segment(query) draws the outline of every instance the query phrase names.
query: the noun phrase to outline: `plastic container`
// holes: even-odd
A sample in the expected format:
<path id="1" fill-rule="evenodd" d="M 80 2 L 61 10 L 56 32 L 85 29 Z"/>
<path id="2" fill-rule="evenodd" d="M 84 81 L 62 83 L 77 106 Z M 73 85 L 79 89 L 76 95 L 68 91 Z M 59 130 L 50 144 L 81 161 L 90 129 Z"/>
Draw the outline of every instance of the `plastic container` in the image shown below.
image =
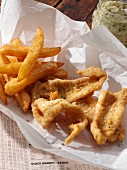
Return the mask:
<path id="1" fill-rule="evenodd" d="M 97 8 L 94 12 L 93 15 L 92 28 L 94 28 L 100 25 L 103 25 L 109 29 L 127 48 L 127 1 L 122 0 L 120 1 L 114 0 L 100 0 L 97 6 Z"/>

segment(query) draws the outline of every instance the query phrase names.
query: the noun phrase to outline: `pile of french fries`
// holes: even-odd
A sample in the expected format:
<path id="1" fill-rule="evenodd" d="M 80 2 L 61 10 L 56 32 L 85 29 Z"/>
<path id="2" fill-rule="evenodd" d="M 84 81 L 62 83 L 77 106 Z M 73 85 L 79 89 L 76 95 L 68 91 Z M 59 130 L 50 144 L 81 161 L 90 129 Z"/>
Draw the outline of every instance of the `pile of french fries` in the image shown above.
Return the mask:
<path id="1" fill-rule="evenodd" d="M 31 104 L 31 95 L 30 91 L 31 87 L 36 81 L 41 80 L 46 80 L 56 78 L 67 78 L 67 72 L 64 70 L 60 68 L 63 64 L 62 62 L 52 62 L 54 61 L 47 62 L 41 61 L 38 59 L 42 58 L 51 57 L 56 55 L 60 53 L 61 49 L 61 47 L 46 48 L 44 46 L 44 34 L 42 30 L 38 26 L 32 45 L 29 47 L 23 45 L 19 38 L 14 39 L 8 44 L 3 45 L 0 49 L 0 98 L 6 105 L 7 103 L 7 96 L 14 96 L 24 112 L 26 113 L 29 109 Z"/>

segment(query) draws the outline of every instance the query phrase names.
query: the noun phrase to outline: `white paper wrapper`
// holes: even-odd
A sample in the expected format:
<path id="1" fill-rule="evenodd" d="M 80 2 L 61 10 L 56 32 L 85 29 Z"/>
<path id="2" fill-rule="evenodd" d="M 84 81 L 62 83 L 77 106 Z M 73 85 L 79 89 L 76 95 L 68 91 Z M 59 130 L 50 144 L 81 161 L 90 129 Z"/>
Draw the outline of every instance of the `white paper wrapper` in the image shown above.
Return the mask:
<path id="1" fill-rule="evenodd" d="M 98 27 L 97 29 L 90 31 L 86 23 L 84 22 L 73 21 L 52 7 L 37 2 L 24 0 L 3 0 L 2 4 L 0 26 L 1 31 L 0 32 L 1 45 L 9 43 L 12 38 L 18 37 L 27 45 L 31 45 L 36 30 L 39 25 L 43 29 L 45 36 L 45 46 L 50 47 L 61 46 L 62 50 L 61 54 L 51 59 L 65 62 L 64 68 L 68 71 L 70 78 L 76 78 L 75 69 L 84 69 L 92 65 L 100 67 L 106 71 L 108 75 L 107 81 L 104 84 L 102 89 L 108 89 L 113 92 L 119 91 L 123 87 L 127 87 L 127 50 L 105 27 Z M 84 163 L 114 169 L 123 170 L 127 170 L 127 163 L 126 159 L 127 155 L 127 138 L 121 143 L 107 144 L 103 146 L 98 146 L 88 131 L 83 132 L 67 147 L 63 145 L 65 137 L 68 136 L 64 125 L 54 124 L 47 130 L 42 129 L 38 123 L 33 118 L 30 114 L 24 115 L 13 98 L 9 98 L 7 107 L 1 103 L 0 106 L 0 110 L 17 122 L 19 127 L 26 138 L 34 147 L 71 159 Z M 124 115 L 123 124 L 127 130 L 127 112 Z"/>

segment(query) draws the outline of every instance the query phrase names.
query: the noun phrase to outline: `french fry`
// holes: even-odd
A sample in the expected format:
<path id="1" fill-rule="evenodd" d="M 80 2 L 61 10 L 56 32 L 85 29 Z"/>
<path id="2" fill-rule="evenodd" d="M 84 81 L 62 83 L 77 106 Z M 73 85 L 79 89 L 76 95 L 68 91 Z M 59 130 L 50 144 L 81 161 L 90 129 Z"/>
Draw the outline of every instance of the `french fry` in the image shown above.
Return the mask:
<path id="1" fill-rule="evenodd" d="M 8 59 L 10 63 L 14 63 L 18 62 L 17 58 L 14 56 L 7 56 Z"/>
<path id="2" fill-rule="evenodd" d="M 9 62 L 8 58 L 4 55 L 1 55 L 0 53 L 0 65 L 8 64 Z M 3 74 L 3 77 L 6 83 L 7 82 L 9 81 L 9 78 L 7 74 Z"/>
<path id="3" fill-rule="evenodd" d="M 3 64 L 9 64 L 10 63 L 8 59 L 5 55 L 1 55 L 0 53 L 0 65 Z"/>
<path id="4" fill-rule="evenodd" d="M 54 74 L 52 75 L 55 76 L 57 78 L 63 79 L 67 79 L 68 78 L 68 74 L 67 71 L 66 71 L 63 69 L 57 69 L 57 72 Z"/>
<path id="5" fill-rule="evenodd" d="M 57 78 L 62 79 L 67 79 L 68 77 L 68 76 L 67 72 L 63 69 L 57 69 L 56 73 L 52 75 L 50 75 L 46 77 L 43 79 L 44 81 L 53 80 Z"/>
<path id="6" fill-rule="evenodd" d="M 1 47 L 0 50 L 0 54 L 4 55 L 15 56 L 21 61 L 23 61 L 27 55 L 29 51 L 30 47 L 24 46 L 9 45 L 5 45 Z M 60 53 L 61 49 L 61 47 L 54 47 L 52 48 L 43 48 L 41 49 L 41 53 L 39 57 L 42 58 L 51 57 L 56 55 Z"/>
<path id="7" fill-rule="evenodd" d="M 63 62 L 51 61 L 51 62 L 56 64 L 58 68 L 64 65 L 64 63 Z M 39 65 L 37 64 L 47 63 L 45 62 L 38 61 L 35 65 L 35 67 Z"/>
<path id="8" fill-rule="evenodd" d="M 22 62 L 18 62 L 16 63 L 12 63 L 0 65 L 0 73 L 10 75 L 18 75 L 19 70 L 21 66 Z"/>
<path id="9" fill-rule="evenodd" d="M 20 67 L 22 63 L 20 62 L 18 62 L 17 58 L 14 56 L 8 56 L 10 55 L 6 56 L 7 59 L 8 57 L 9 64 L 7 65 L 5 65 L 9 71 L 10 73 L 14 68 L 15 73 L 13 73 L 17 75 Z M 15 40 L 14 38 L 11 42 L 12 45 L 16 45 L 17 47 L 22 45 L 21 41 L 17 38 Z"/>
<path id="10" fill-rule="evenodd" d="M 22 62 L 16 62 L 16 58 L 10 58 L 8 59 L 12 62 L 8 64 L 4 64 L 0 65 L 0 73 L 5 74 L 7 74 L 9 76 L 13 76 L 18 75 L 19 70 L 21 66 Z M 58 67 L 62 66 L 64 64 L 60 62 L 53 62 L 55 63 L 59 66 Z M 41 65 L 42 62 L 37 63 L 39 62 L 37 62 L 35 65 L 36 68 L 39 64 L 40 63 Z M 61 76 L 65 76 L 63 75 L 61 75 Z M 60 78 L 60 74 L 59 76 Z"/>
<path id="11" fill-rule="evenodd" d="M 5 91 L 11 95 L 12 96 L 14 95 L 18 102 L 22 110 L 26 113 L 28 110 L 30 106 L 31 102 L 31 97 L 28 92 L 24 89 L 25 87 L 29 88 L 33 83 L 42 78 L 46 76 L 51 75 L 56 72 L 58 68 L 62 66 L 64 64 L 61 62 L 45 62 L 37 61 L 38 58 L 42 58 L 51 57 L 56 55 L 61 52 L 61 47 L 45 48 L 43 48 L 44 42 L 44 35 L 40 28 L 38 28 L 37 31 L 32 47 L 27 47 L 22 45 L 22 43 L 19 38 L 14 38 L 16 39 L 11 40 L 10 45 L 5 45 L 0 48 L 0 93 L 1 91 L 0 98 L 4 101 L 2 102 L 7 103 L 7 99 L 5 93 Z M 21 71 L 23 78 L 21 78 L 22 80 L 18 82 L 18 78 L 14 78 L 14 76 L 18 76 L 19 70 Z M 24 62 L 26 71 L 24 69 L 20 70 L 21 66 Z M 24 76 L 26 73 L 27 77 L 25 78 Z M 59 74 L 61 73 L 56 73 Z"/>
<path id="12" fill-rule="evenodd" d="M 32 45 L 27 55 L 20 68 L 18 75 L 18 81 L 20 81 L 29 75 L 32 70 L 33 69 L 35 64 L 41 53 L 41 50 L 44 44 L 44 35 L 41 29 L 39 27 L 36 32 L 36 34 Z"/>
<path id="13" fill-rule="evenodd" d="M 8 75 L 7 74 L 3 74 L 3 77 L 6 83 L 10 81 L 10 79 Z"/>
<path id="14" fill-rule="evenodd" d="M 29 76 L 20 81 L 19 82 L 17 78 L 14 78 L 7 83 L 6 82 L 5 89 L 5 93 L 11 96 L 15 95 L 17 93 L 22 90 L 27 86 L 37 81 L 38 80 L 43 78 L 47 76 L 56 72 L 58 67 L 56 63 L 52 62 L 44 62 L 46 63 L 42 63 L 38 66 L 33 69 L 29 75 Z"/>
<path id="15" fill-rule="evenodd" d="M 3 76 L 0 72 L 0 81 L 3 87 L 5 86 L 5 81 Z"/>
<path id="16" fill-rule="evenodd" d="M 22 47 L 22 43 L 19 38 L 14 38 L 16 39 L 11 40 L 11 45 L 13 45 L 17 47 L 15 48 L 19 47 Z M 7 57 L 10 62 L 10 63 L 14 63 L 18 62 L 18 60 L 16 56 L 7 56 Z"/>
<path id="17" fill-rule="evenodd" d="M 6 96 L 4 86 L 5 88 L 5 81 L 3 76 L 0 72 L 0 96 L 1 100 L 5 103 L 3 104 L 7 104 L 7 97 Z"/>
<path id="18" fill-rule="evenodd" d="M 26 113 L 28 110 L 30 106 L 31 102 L 31 98 L 29 94 L 27 93 L 25 89 L 21 91 L 20 92 L 15 94 L 15 97 L 24 113 Z M 21 46 L 22 46 L 22 44 L 20 40 L 21 39 L 15 38 L 17 39 L 13 39 L 11 42 L 12 45 Z M 17 58 L 13 56 L 12 58 L 12 56 L 8 56 L 9 61 L 12 63 L 17 63 L 18 62 Z"/>
<path id="19" fill-rule="evenodd" d="M 50 76 L 46 76 L 43 80 L 44 81 L 52 80 L 56 79 L 56 77 L 52 75 L 48 75 Z"/>
<path id="20" fill-rule="evenodd" d="M 0 85 L 1 83 L 0 87 L 1 85 L 0 90 L 0 96 L 2 97 L 0 97 L 5 104 L 7 104 L 7 97 L 6 96 L 4 86 L 5 88 L 5 81 L 3 76 L 0 72 Z"/>
<path id="21" fill-rule="evenodd" d="M 25 58 L 29 50 L 29 48 L 24 46 L 23 48 L 23 46 L 9 45 L 5 44 L 7 45 L 3 45 L 0 49 L 0 54 L 3 55 L 16 56 L 18 58 L 23 58 L 21 57 Z"/>
<path id="22" fill-rule="evenodd" d="M 58 68 L 64 65 L 64 63 L 62 62 L 51 61 L 54 63 L 56 63 Z"/>
<path id="23" fill-rule="evenodd" d="M 11 40 L 11 45 L 20 46 L 18 47 L 22 46 L 22 43 L 20 39 L 18 38 L 14 38 L 16 39 Z"/>
<path id="24" fill-rule="evenodd" d="M 28 110 L 30 106 L 31 100 L 31 98 L 29 94 L 24 90 L 21 91 L 15 94 L 15 97 L 20 105 L 20 106 L 22 109 L 25 114 Z"/>
<path id="25" fill-rule="evenodd" d="M 1 100 L 5 103 L 3 104 L 7 104 L 7 98 L 5 94 L 3 83 L 3 81 L 2 83 L 0 78 L 0 96 Z"/>

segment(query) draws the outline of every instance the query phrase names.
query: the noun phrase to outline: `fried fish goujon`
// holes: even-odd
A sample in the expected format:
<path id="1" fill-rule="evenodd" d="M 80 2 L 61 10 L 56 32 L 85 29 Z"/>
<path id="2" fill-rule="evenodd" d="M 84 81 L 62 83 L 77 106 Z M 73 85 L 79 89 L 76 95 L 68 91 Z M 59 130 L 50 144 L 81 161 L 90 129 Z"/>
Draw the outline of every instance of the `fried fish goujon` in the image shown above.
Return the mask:
<path id="1" fill-rule="evenodd" d="M 85 115 L 82 109 L 78 106 L 74 104 L 70 104 L 69 102 L 64 99 L 60 99 L 52 100 L 49 101 L 45 99 L 41 98 L 35 100 L 32 106 L 33 115 L 38 122 L 40 123 L 43 128 L 45 128 L 55 119 L 57 115 L 63 112 L 67 114 L 70 114 L 72 112 L 75 116 L 71 121 L 72 124 L 74 120 L 75 122 L 80 122 L 85 119 Z M 37 114 L 38 116 L 39 114 L 39 120 L 38 118 Z"/>
<path id="2" fill-rule="evenodd" d="M 94 119 L 94 117 L 96 114 L 95 110 L 96 108 L 97 100 L 95 100 L 92 96 L 88 96 L 84 98 L 77 101 L 76 100 L 76 104 L 82 108 L 85 114 L 87 119 L 88 119 L 90 125 Z M 122 124 L 119 125 L 119 126 L 113 134 L 109 137 L 108 137 L 107 141 L 110 142 L 115 142 L 116 140 L 121 141 L 123 141 L 125 137 L 125 130 Z"/>
<path id="3" fill-rule="evenodd" d="M 65 143 L 68 144 L 70 143 L 72 139 L 78 135 L 83 129 L 85 129 L 88 123 L 88 122 L 83 111 L 80 107 L 75 104 L 72 104 L 65 100 L 66 99 L 61 99 L 51 100 L 49 101 L 45 99 L 41 98 L 40 98 L 36 100 L 35 100 L 32 105 L 32 110 L 34 118 L 35 118 L 40 125 L 44 128 L 46 128 L 60 113 L 64 112 L 66 116 L 68 121 L 67 122 L 67 126 L 69 123 L 69 127 L 72 131 L 70 135 L 66 140 L 65 138 Z"/>
<path id="4" fill-rule="evenodd" d="M 42 83 L 40 87 L 39 88 L 40 96 L 44 98 L 46 97 L 48 98 L 51 92 L 57 91 L 58 93 L 58 98 L 62 98 L 68 100 L 66 101 L 72 102 L 76 101 L 85 97 L 91 93 L 98 90 L 102 87 L 103 83 L 105 80 L 107 76 L 105 72 L 99 68 L 93 66 L 83 71 L 79 71 L 78 73 L 85 77 L 72 80 L 62 80 L 60 79 L 50 80 L 46 83 Z"/>
<path id="5" fill-rule="evenodd" d="M 85 114 L 87 119 L 88 119 L 89 123 L 91 123 L 92 122 L 95 115 L 95 111 L 97 102 L 97 100 L 96 100 L 91 96 L 87 96 L 84 98 L 76 101 L 75 103 L 82 108 Z"/>
<path id="6" fill-rule="evenodd" d="M 90 128 L 94 138 L 97 142 L 99 144 L 104 144 L 107 140 L 110 141 L 115 141 L 116 139 L 120 140 L 124 138 L 124 129 L 121 124 L 121 120 L 124 113 L 125 107 L 126 102 L 127 104 L 127 88 L 125 88 L 120 91 L 121 92 L 113 93 L 112 93 L 106 90 L 105 91 L 101 91 L 96 107 L 95 111 L 95 115 L 91 124 L 91 126 Z M 122 134 L 120 137 L 120 132 L 122 132 Z"/>

